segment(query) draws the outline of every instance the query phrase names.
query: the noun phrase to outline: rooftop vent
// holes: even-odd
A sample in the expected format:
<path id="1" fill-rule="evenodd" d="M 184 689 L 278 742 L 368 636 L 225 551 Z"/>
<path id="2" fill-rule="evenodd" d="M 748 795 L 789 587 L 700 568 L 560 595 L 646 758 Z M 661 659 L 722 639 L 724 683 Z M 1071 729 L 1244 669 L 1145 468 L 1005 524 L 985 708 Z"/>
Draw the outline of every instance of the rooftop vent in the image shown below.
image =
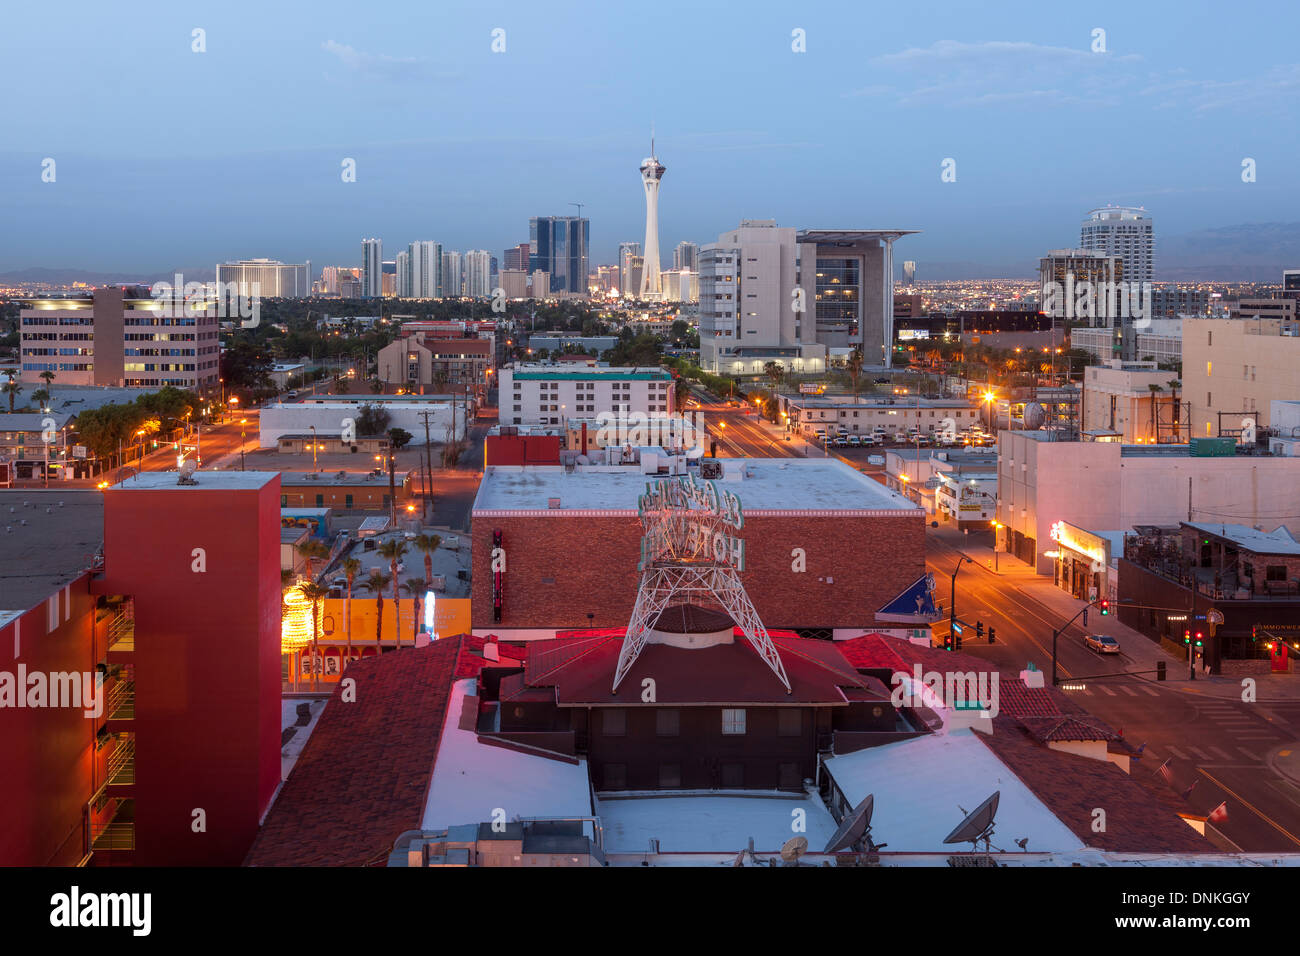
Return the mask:
<path id="1" fill-rule="evenodd" d="M 557 497 L 548 498 L 548 509 L 554 510 L 561 508 L 561 499 Z"/>

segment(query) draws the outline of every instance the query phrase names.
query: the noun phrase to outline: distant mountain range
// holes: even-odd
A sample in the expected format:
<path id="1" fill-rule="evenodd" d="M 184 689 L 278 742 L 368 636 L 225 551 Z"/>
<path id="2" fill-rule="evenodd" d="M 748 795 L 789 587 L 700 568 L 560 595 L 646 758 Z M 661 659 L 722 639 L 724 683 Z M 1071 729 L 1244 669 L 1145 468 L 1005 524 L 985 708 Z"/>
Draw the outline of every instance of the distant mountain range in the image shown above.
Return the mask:
<path id="1" fill-rule="evenodd" d="M 1300 269 L 1300 221 L 1232 225 L 1168 237 L 1156 236 L 1156 276 L 1158 281 L 1280 282 L 1283 269 Z M 157 273 L 95 272 L 66 268 L 36 268 L 0 273 L 0 284 L 40 282 L 62 287 L 77 282 L 95 285 L 171 281 L 177 271 L 188 281 L 214 281 L 215 269 L 210 266 L 201 268 L 183 268 Z M 1027 261 L 1002 262 L 954 261 L 918 261 L 918 278 L 924 281 L 975 279 L 1037 279 L 1037 258 Z M 901 259 L 908 258 L 901 249 L 895 251 L 895 265 L 901 279 Z"/>
<path id="2" fill-rule="evenodd" d="M 1233 225 L 1167 237 L 1156 234 L 1155 263 L 1157 281 L 1190 281 L 1257 282 L 1280 283 L 1283 269 L 1300 269 L 1300 221 Z M 975 279 L 1037 279 L 1037 264 L 1035 260 L 1025 263 L 991 265 L 972 261 L 918 262 L 918 278 L 924 281 Z M 895 250 L 895 263 L 907 257 Z"/>
<path id="3" fill-rule="evenodd" d="M 183 275 L 185 281 L 214 281 L 216 271 L 210 266 L 196 269 L 179 268 L 163 273 L 94 272 L 70 268 L 51 268 L 39 267 L 0 273 L 0 283 L 43 283 L 56 286 L 67 286 L 78 281 L 93 286 L 113 284 L 136 284 L 149 285 L 161 281 L 172 282 L 177 272 Z"/>

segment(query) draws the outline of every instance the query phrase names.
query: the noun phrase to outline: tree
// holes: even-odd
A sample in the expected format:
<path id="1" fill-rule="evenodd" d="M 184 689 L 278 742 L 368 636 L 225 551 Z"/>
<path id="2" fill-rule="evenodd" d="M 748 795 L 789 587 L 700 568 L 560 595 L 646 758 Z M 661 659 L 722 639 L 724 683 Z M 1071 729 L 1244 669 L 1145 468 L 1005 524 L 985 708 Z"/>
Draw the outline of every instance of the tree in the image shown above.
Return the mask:
<path id="1" fill-rule="evenodd" d="M 774 361 L 768 361 L 764 366 L 764 373 L 772 383 L 774 388 L 780 385 L 780 383 L 785 373 L 785 369 L 781 363 Z"/>
<path id="2" fill-rule="evenodd" d="M 247 339 L 239 339 L 222 351 L 220 358 L 220 372 L 228 392 L 243 392 L 250 397 L 273 388 L 271 374 L 274 364 L 270 352 L 260 343 Z"/>
<path id="3" fill-rule="evenodd" d="M 442 542 L 439 535 L 421 533 L 412 542 L 415 548 L 423 553 L 423 557 L 425 568 L 425 576 L 426 586 L 432 587 L 432 556 Z"/>
<path id="4" fill-rule="evenodd" d="M 346 624 L 347 656 L 349 663 L 352 659 L 351 604 L 355 579 L 361 568 L 361 563 L 357 558 L 347 557 L 342 562 L 342 567 L 346 583 L 346 595 L 345 610 Z"/>
<path id="5" fill-rule="evenodd" d="M 427 589 L 425 581 L 419 578 L 408 578 L 402 586 L 413 598 L 415 603 L 414 607 L 415 611 L 413 623 L 413 636 L 412 645 L 414 647 L 418 633 L 422 610 L 423 597 Z"/>
<path id="6" fill-rule="evenodd" d="M 852 394 L 856 395 L 859 390 L 861 376 L 863 368 L 863 353 L 860 345 L 854 348 L 846 361 L 846 367 L 850 378 Z"/>
<path id="7" fill-rule="evenodd" d="M 679 376 L 674 381 L 675 405 L 679 409 L 684 405 L 690 397 L 690 382 L 683 376 Z"/>
<path id="8" fill-rule="evenodd" d="M 319 670 L 317 663 L 319 652 L 318 636 L 320 631 L 319 624 L 319 615 L 320 603 L 329 593 L 328 589 L 309 580 L 299 585 L 302 592 L 312 603 L 312 611 L 313 633 L 312 637 L 313 679 L 313 692 L 318 689 Z"/>
<path id="9" fill-rule="evenodd" d="M 356 419 L 356 427 L 358 435 L 365 435 L 369 436 L 382 434 L 389 427 L 391 419 L 390 413 L 381 406 L 370 403 L 364 403 L 358 409 Z"/>
<path id="10" fill-rule="evenodd" d="M 400 626 L 400 601 L 399 596 L 398 563 L 407 551 L 407 544 L 398 538 L 394 538 L 380 544 L 378 551 L 380 555 L 389 561 L 391 576 L 392 593 L 395 611 L 395 626 Z M 397 646 L 400 647 L 400 631 L 397 631 Z"/>
<path id="11" fill-rule="evenodd" d="M 56 374 L 52 371 L 47 369 L 39 373 L 39 377 L 43 380 L 47 389 L 51 386 L 53 381 L 56 377 Z"/>
<path id="12" fill-rule="evenodd" d="M 1178 391 L 1183 386 L 1179 379 L 1170 380 L 1166 383 L 1172 392 L 1172 421 L 1175 441 L 1180 440 L 1181 432 L 1181 411 L 1179 400 Z"/>
<path id="13" fill-rule="evenodd" d="M 380 570 L 376 569 L 371 571 L 366 583 L 367 587 L 375 594 L 376 604 L 376 644 L 377 652 L 382 653 L 382 625 L 383 603 L 383 591 L 391 579 Z"/>
<path id="14" fill-rule="evenodd" d="M 43 388 L 32 391 L 32 399 L 37 402 L 40 407 L 44 410 L 50 400 L 51 396 L 48 390 Z"/>
<path id="15" fill-rule="evenodd" d="M 3 390 L 8 396 L 9 412 L 13 414 L 15 399 L 23 390 L 21 385 L 14 380 L 20 371 L 16 368 L 5 368 L 2 373 L 7 377 L 7 381 L 3 386 Z"/>
<path id="16" fill-rule="evenodd" d="M 310 537 L 295 548 L 299 556 L 303 557 L 306 563 L 307 581 L 315 582 L 314 561 L 328 558 L 330 550 L 324 543 L 314 537 Z"/>
<path id="17" fill-rule="evenodd" d="M 399 427 L 393 427 L 388 429 L 388 433 L 393 451 L 399 450 L 409 444 L 413 437 L 411 433 Z"/>

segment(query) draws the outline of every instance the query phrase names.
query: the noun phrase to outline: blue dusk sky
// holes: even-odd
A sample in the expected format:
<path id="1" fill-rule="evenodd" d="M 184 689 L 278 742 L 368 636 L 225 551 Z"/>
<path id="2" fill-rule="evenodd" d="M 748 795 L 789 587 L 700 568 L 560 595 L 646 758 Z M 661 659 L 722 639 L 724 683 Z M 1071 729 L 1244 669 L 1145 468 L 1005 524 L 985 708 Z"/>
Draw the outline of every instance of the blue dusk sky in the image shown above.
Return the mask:
<path id="1" fill-rule="evenodd" d="M 678 241 L 708 242 L 746 217 L 804 228 L 903 228 L 923 231 L 896 246 L 896 260 L 918 259 L 920 275 L 1031 275 L 1045 249 L 1077 244 L 1079 221 L 1088 209 L 1109 203 L 1147 206 L 1160 240 L 1239 224 L 1300 222 L 1296 107 L 1300 100 L 1299 14 L 1294 2 L 1036 3 L 547 2 L 95 2 L 10 4 L 0 36 L 5 135 L 0 144 L 0 273 L 42 266 L 151 274 L 249 256 L 356 266 L 362 237 L 382 237 L 387 259 L 417 238 L 494 253 L 528 238 L 529 216 L 573 214 L 578 200 L 591 220 L 592 264 L 614 261 L 617 242 L 644 237 L 644 199 L 637 170 L 655 126 L 658 157 L 667 167 L 660 198 L 660 245 L 667 263 Z M 356 183 L 340 180 L 343 159 L 356 160 Z M 205 30 L 206 53 L 191 52 L 193 29 Z M 1255 159 L 1257 181 L 1242 182 L 1242 160 Z M 955 159 L 956 182 L 941 182 L 941 163 Z M 55 159 L 55 182 L 42 182 L 42 160 Z M 505 52 L 492 52 L 495 28 L 505 30 Z M 794 30 L 804 31 L 806 52 L 792 51 Z M 1097 27 L 1105 31 L 1105 52 L 1093 52 Z"/>

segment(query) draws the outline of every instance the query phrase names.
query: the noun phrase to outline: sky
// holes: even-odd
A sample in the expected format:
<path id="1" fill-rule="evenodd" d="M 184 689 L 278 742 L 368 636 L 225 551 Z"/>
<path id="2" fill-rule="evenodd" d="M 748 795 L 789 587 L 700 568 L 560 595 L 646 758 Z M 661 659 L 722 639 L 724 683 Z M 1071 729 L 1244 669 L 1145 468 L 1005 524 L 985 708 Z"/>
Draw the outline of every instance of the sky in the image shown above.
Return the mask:
<path id="1" fill-rule="evenodd" d="M 592 265 L 614 262 L 619 241 L 644 239 L 645 202 L 638 171 L 654 126 L 658 156 L 667 168 L 659 197 L 661 260 L 682 240 L 708 243 L 746 217 L 802 228 L 896 228 L 922 231 L 895 246 L 895 260 L 916 259 L 922 279 L 946 271 L 1031 276 L 1046 249 L 1076 245 L 1083 214 L 1106 203 L 1143 205 L 1154 215 L 1157 239 L 1237 224 L 1300 221 L 1296 108 L 1300 100 L 1299 12 L 1293 2 L 1005 3 L 582 2 L 164 2 L 10 4 L 0 36 L 0 273 L 38 267 L 157 273 L 258 256 L 321 265 L 359 265 L 361 238 L 380 236 L 388 260 L 413 240 L 434 239 L 451 249 L 502 251 L 527 239 L 529 216 L 584 214 L 591 219 Z M 342 163 L 355 160 L 356 182 L 343 182 Z M 1255 182 L 1241 181 L 1246 158 L 1255 160 Z M 942 181 L 945 160 L 954 160 L 955 182 Z M 52 158 L 54 182 L 41 180 Z"/>

